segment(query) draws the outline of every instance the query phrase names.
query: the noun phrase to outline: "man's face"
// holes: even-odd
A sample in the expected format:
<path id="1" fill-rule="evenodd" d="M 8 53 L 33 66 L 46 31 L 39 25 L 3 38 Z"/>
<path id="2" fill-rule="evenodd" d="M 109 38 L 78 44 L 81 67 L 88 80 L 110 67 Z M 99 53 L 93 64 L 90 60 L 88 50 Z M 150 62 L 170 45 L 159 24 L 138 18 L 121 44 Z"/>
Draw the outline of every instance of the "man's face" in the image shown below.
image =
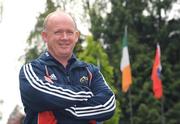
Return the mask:
<path id="1" fill-rule="evenodd" d="M 76 30 L 75 25 L 73 21 L 69 16 L 65 15 L 55 15 L 57 16 L 53 16 L 48 20 L 47 27 L 46 31 L 42 33 L 43 38 L 44 40 L 47 44 L 48 50 L 53 56 L 57 57 L 61 56 L 68 57 L 66 56 L 70 57 L 71 56 L 76 43 L 77 43 L 79 35 L 79 32 Z"/>

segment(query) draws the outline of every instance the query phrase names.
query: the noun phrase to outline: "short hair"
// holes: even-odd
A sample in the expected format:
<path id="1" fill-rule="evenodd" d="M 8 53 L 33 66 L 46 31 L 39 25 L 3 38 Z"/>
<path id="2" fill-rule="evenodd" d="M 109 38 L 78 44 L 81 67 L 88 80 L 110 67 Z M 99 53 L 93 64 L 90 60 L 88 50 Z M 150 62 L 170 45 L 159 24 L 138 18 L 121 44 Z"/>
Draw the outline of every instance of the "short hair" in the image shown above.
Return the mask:
<path id="1" fill-rule="evenodd" d="M 57 10 L 52 12 L 48 14 L 44 20 L 43 27 L 44 32 L 46 30 L 48 21 L 50 17 L 56 13 L 60 13 L 61 12 L 66 14 L 71 17 L 74 23 L 75 29 L 78 30 L 77 27 L 77 25 L 75 19 L 71 14 L 61 10 L 57 9 Z"/>

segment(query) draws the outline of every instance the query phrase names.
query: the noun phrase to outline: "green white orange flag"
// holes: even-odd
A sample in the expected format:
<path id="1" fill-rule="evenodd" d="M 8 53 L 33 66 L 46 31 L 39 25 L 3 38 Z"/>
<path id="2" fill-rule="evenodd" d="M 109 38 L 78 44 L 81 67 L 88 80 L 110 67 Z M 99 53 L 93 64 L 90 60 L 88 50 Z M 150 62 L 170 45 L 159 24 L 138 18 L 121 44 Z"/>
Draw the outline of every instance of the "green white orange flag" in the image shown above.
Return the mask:
<path id="1" fill-rule="evenodd" d="M 132 83 L 132 79 L 131 70 L 129 56 L 127 42 L 128 42 L 127 39 L 127 27 L 125 27 L 125 31 L 123 39 L 123 45 L 122 56 L 120 65 L 121 67 L 120 69 L 122 73 L 122 90 L 123 92 L 127 92 L 129 88 Z"/>

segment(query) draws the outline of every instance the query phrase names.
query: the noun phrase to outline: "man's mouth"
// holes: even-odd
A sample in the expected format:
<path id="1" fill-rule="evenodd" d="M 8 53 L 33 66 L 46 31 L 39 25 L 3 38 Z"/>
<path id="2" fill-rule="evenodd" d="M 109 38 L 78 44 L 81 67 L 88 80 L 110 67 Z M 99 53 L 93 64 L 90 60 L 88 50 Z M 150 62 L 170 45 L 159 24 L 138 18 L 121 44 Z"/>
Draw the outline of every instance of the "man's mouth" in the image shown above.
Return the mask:
<path id="1" fill-rule="evenodd" d="M 61 44 L 60 42 L 59 46 L 63 48 L 65 48 L 69 47 L 69 44 Z"/>

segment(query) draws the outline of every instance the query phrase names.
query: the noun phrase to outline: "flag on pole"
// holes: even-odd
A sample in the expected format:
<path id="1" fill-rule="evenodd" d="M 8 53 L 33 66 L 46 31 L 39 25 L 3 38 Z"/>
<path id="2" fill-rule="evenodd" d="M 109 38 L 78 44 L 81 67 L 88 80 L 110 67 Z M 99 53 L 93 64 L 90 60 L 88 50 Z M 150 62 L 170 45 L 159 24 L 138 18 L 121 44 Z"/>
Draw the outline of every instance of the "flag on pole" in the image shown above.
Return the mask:
<path id="1" fill-rule="evenodd" d="M 154 96 L 155 98 L 160 99 L 162 96 L 163 95 L 162 82 L 160 78 L 162 68 L 161 65 L 160 58 L 161 54 L 160 52 L 160 48 L 159 44 L 157 44 L 156 53 L 154 62 L 152 72 L 151 79 L 153 82 L 153 88 Z"/>
<path id="2" fill-rule="evenodd" d="M 123 38 L 123 43 L 122 56 L 120 66 L 121 66 L 120 69 L 122 73 L 122 90 L 123 92 L 127 92 L 129 88 L 132 83 L 132 79 L 131 72 L 130 63 L 128 50 L 127 41 L 128 43 L 127 38 L 127 25 L 125 28 L 125 32 Z"/>

